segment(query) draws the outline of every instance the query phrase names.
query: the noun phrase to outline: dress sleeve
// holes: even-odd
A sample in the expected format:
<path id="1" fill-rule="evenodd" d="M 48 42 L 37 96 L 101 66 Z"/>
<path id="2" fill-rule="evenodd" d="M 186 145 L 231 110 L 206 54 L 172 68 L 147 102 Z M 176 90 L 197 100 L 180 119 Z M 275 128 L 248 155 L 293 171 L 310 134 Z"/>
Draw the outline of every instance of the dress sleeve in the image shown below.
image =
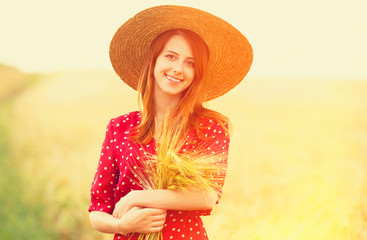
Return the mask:
<path id="1" fill-rule="evenodd" d="M 210 123 L 207 128 L 203 131 L 205 135 L 206 141 L 204 141 L 204 146 L 206 151 L 214 156 L 215 156 L 213 163 L 215 167 L 212 173 L 212 183 L 213 189 L 218 193 L 218 198 L 216 204 L 218 204 L 221 198 L 222 194 L 222 190 L 225 180 L 227 168 L 228 158 L 228 153 L 230 140 L 229 135 L 225 129 L 218 123 L 210 120 Z M 210 215 L 211 210 L 200 210 L 198 215 Z M 228 128 L 227 124 L 223 125 Z"/>
<path id="2" fill-rule="evenodd" d="M 114 119 L 111 119 L 106 129 L 106 133 L 104 141 L 101 150 L 99 161 L 94 179 L 92 183 L 91 192 L 91 203 L 89 207 L 89 212 L 94 211 L 100 211 L 112 214 L 114 208 L 115 202 L 114 195 L 116 188 L 118 177 L 118 172 L 117 167 L 115 163 L 114 150 L 114 137 L 116 133 L 114 130 Z"/>

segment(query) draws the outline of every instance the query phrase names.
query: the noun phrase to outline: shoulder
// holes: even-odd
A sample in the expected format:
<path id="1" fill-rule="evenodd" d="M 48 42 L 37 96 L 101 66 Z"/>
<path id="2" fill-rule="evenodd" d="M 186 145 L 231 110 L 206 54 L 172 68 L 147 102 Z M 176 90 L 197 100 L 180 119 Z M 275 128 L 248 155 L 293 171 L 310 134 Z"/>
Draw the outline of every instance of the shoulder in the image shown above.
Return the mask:
<path id="1" fill-rule="evenodd" d="M 140 121 L 141 117 L 141 113 L 138 111 L 132 111 L 134 112 L 127 113 L 123 115 L 116 117 L 111 120 L 112 121 L 116 124 L 135 124 L 135 123 Z"/>
<path id="2" fill-rule="evenodd" d="M 210 139 L 218 137 L 225 138 L 229 138 L 228 129 L 228 123 L 224 122 L 220 122 L 214 119 L 205 117 L 200 117 L 199 120 L 199 125 L 202 133 L 206 139 Z"/>
<path id="3" fill-rule="evenodd" d="M 135 127 L 136 126 L 140 124 L 141 118 L 141 113 L 138 111 L 132 111 L 134 112 L 127 113 L 111 119 L 108 127 L 116 128 L 117 127 L 126 129 Z"/>

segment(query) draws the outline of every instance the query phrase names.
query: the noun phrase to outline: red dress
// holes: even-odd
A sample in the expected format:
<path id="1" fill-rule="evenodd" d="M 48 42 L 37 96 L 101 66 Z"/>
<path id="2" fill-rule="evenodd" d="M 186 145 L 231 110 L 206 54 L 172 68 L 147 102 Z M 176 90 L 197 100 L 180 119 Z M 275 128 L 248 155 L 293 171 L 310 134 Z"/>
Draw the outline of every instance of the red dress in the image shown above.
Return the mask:
<path id="1" fill-rule="evenodd" d="M 148 144 L 144 145 L 136 144 L 129 139 L 129 133 L 141 122 L 141 113 L 137 111 L 112 119 L 109 123 L 106 130 L 106 136 L 102 146 L 99 163 L 97 169 L 91 189 L 91 203 L 88 211 L 100 211 L 112 214 L 115 204 L 131 190 L 142 190 L 139 184 L 135 184 L 134 178 L 134 174 L 129 170 L 128 163 L 134 162 L 139 153 L 146 152 L 154 154 L 156 149 L 154 139 Z M 192 239 L 197 240 L 208 239 L 203 223 L 200 216 L 206 215 L 210 215 L 211 210 L 182 211 L 168 210 L 165 224 L 162 231 L 164 240 L 173 239 L 178 239 L 187 240 Z M 216 180 L 217 191 L 220 198 L 226 172 L 229 139 L 228 136 L 220 125 L 214 121 L 209 119 L 202 119 L 201 125 L 203 128 L 202 133 L 206 138 L 205 142 L 197 136 L 194 130 L 190 131 L 189 135 L 197 140 L 194 144 L 205 144 L 205 146 L 218 152 L 223 155 L 223 159 L 220 160 L 222 168 L 216 173 L 223 180 Z M 140 234 L 127 234 L 127 235 L 116 234 L 113 240 L 122 239 L 120 240 L 137 239 Z M 181 150 L 184 151 L 196 148 L 191 141 L 184 144 Z"/>

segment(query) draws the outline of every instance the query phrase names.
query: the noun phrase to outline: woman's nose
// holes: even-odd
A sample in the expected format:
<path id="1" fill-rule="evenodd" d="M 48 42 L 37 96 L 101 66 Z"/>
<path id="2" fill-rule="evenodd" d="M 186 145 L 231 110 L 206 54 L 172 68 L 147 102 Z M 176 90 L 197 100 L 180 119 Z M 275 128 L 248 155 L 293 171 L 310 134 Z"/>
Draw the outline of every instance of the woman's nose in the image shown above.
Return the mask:
<path id="1" fill-rule="evenodd" d="M 183 63 L 179 62 L 177 62 L 174 67 L 173 71 L 176 76 L 178 76 L 182 74 L 183 72 Z"/>

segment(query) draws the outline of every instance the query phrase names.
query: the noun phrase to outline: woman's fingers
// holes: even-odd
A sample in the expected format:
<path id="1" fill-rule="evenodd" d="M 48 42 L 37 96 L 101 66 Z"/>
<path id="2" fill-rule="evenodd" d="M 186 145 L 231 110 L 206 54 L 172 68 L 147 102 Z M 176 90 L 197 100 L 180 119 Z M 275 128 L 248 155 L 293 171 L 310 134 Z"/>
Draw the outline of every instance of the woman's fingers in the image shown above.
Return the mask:
<path id="1" fill-rule="evenodd" d="M 166 216 L 167 210 L 160 209 L 150 208 L 144 208 L 143 210 L 147 212 L 149 215 L 154 216 L 162 216 L 162 215 Z"/>
<path id="2" fill-rule="evenodd" d="M 166 210 L 149 208 L 145 208 L 141 210 L 144 211 L 145 211 L 146 217 L 146 229 L 144 229 L 144 232 L 149 233 L 153 233 L 161 231 L 163 229 L 166 218 Z"/>
<path id="3" fill-rule="evenodd" d="M 120 217 L 117 210 L 115 209 L 117 208 L 115 208 L 112 215 L 114 215 L 112 216 L 119 219 Z"/>
<path id="4" fill-rule="evenodd" d="M 155 233 L 161 231 L 163 228 L 163 224 L 162 226 L 152 227 L 150 232 L 148 233 Z"/>
<path id="5" fill-rule="evenodd" d="M 156 220 L 158 221 L 153 221 L 151 226 L 154 227 L 162 227 L 162 229 L 165 222 L 165 220 Z"/>
<path id="6" fill-rule="evenodd" d="M 156 225 L 152 224 L 152 225 L 147 226 L 141 229 L 141 233 L 153 233 L 161 231 L 163 228 L 163 224 L 160 224 Z"/>
<path id="7" fill-rule="evenodd" d="M 151 219 L 154 221 L 165 221 L 166 217 L 167 216 L 163 214 L 161 215 L 155 215 L 151 216 Z"/>
<path id="8" fill-rule="evenodd" d="M 113 215 L 114 217 L 119 219 L 132 208 L 134 207 L 131 202 L 131 197 L 129 197 L 130 195 L 128 194 L 120 199 L 115 205 L 114 212 L 113 210 Z"/>

